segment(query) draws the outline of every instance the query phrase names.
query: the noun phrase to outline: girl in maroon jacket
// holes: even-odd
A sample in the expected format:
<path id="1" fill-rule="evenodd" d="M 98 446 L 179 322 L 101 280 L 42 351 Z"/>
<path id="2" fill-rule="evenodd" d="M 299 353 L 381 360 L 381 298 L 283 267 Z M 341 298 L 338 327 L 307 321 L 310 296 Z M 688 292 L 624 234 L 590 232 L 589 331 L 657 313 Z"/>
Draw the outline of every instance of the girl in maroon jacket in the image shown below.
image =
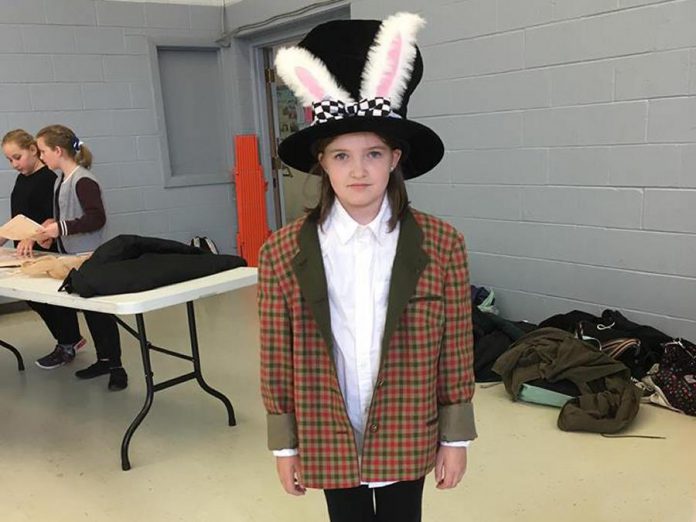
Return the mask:
<path id="1" fill-rule="evenodd" d="M 89 170 L 92 163 L 92 153 L 70 128 L 60 125 L 51 125 L 41 129 L 37 134 L 37 143 L 42 159 L 48 166 L 61 172 L 61 176 L 56 181 L 54 193 L 53 218 L 44 222 L 44 231 L 40 239 L 45 244 L 56 244 L 60 253 L 75 254 L 94 250 L 102 243 L 102 232 L 107 220 L 99 182 Z M 77 371 L 75 375 L 80 379 L 90 379 L 109 374 L 108 389 L 112 391 L 124 390 L 127 386 L 127 374 L 121 363 L 121 347 L 117 322 L 113 315 L 84 310 L 84 315 L 94 342 L 97 353 L 97 361 L 86 368 Z"/>

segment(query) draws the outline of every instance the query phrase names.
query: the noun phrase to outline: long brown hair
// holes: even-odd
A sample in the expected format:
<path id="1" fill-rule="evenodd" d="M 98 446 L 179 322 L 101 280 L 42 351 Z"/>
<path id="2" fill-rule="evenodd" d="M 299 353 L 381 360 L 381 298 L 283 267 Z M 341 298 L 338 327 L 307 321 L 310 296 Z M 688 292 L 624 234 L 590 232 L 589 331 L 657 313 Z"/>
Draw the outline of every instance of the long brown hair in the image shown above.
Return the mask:
<path id="1" fill-rule="evenodd" d="M 42 138 L 47 145 L 52 148 L 59 147 L 65 151 L 65 153 L 79 165 L 86 169 L 90 169 L 93 159 L 93 155 L 86 145 L 82 144 L 72 130 L 62 125 L 51 125 L 41 129 L 37 134 L 36 139 Z"/>
<path id="2" fill-rule="evenodd" d="M 308 219 L 315 221 L 319 226 L 325 222 L 334 203 L 336 196 L 328 175 L 319 162 L 318 157 L 337 136 L 319 140 L 312 145 L 312 156 L 318 160 L 308 173 L 321 176 L 320 197 L 317 205 L 305 209 Z M 401 164 L 403 153 L 401 159 L 390 175 L 386 189 L 387 198 L 393 215 L 388 222 L 389 230 L 393 231 L 409 207 L 409 202 Z M 397 142 L 379 134 L 375 133 L 391 150 L 398 149 L 403 151 L 403 147 Z"/>

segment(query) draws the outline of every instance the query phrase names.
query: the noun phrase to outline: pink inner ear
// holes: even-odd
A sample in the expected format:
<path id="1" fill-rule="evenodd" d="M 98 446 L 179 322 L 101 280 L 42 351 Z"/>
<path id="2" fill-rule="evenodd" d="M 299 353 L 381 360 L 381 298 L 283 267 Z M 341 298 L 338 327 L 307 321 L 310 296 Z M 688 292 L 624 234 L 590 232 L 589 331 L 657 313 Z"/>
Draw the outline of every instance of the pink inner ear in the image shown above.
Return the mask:
<path id="1" fill-rule="evenodd" d="M 400 34 L 398 34 L 391 43 L 387 56 L 387 60 L 381 81 L 376 91 L 376 96 L 388 98 L 390 94 L 395 79 L 402 48 L 402 39 Z"/>
<path id="2" fill-rule="evenodd" d="M 311 94 L 314 100 L 322 100 L 324 97 L 324 91 L 321 87 L 317 81 L 307 69 L 302 67 L 296 67 L 296 72 L 297 76 L 300 81 Z"/>

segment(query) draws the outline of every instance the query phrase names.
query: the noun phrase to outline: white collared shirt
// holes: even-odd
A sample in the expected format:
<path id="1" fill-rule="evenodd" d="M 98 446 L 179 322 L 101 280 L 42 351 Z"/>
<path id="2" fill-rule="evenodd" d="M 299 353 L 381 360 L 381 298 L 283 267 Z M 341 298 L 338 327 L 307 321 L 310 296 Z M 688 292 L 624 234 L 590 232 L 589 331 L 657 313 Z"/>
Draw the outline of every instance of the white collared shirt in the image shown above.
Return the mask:
<path id="1" fill-rule="evenodd" d="M 385 323 L 390 279 L 400 229 L 399 224 L 390 232 L 388 222 L 392 215 L 388 200 L 385 196 L 376 217 L 368 225 L 361 225 L 352 218 L 337 199 L 326 221 L 318 231 L 327 283 L 334 346 L 333 353 L 339 384 L 353 430 L 359 455 L 362 450 L 367 419 L 380 364 L 381 346 Z M 367 484 L 373 488 L 387 485 L 392 482 L 377 482 Z"/>
<path id="2" fill-rule="evenodd" d="M 377 215 L 369 224 L 363 226 L 356 222 L 337 200 L 323 226 L 319 228 L 319 237 L 327 283 L 331 322 L 334 343 L 333 353 L 339 383 L 346 405 L 347 413 L 354 431 L 359 452 L 362 448 L 365 427 L 380 364 L 381 346 L 386 316 L 389 285 L 399 232 L 399 224 L 390 232 L 387 224 L 392 214 L 386 196 Z"/>

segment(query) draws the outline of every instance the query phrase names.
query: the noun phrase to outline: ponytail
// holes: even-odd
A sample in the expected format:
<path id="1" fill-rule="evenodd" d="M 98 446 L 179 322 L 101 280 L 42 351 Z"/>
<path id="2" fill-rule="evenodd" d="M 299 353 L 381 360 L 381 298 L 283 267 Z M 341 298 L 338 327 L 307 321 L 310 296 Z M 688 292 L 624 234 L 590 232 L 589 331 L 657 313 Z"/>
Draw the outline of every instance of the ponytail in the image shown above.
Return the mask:
<path id="1" fill-rule="evenodd" d="M 88 170 L 91 168 L 93 160 L 93 156 L 89 148 L 85 145 L 81 143 L 78 145 L 79 149 L 75 156 L 75 160 L 79 165 Z"/>

